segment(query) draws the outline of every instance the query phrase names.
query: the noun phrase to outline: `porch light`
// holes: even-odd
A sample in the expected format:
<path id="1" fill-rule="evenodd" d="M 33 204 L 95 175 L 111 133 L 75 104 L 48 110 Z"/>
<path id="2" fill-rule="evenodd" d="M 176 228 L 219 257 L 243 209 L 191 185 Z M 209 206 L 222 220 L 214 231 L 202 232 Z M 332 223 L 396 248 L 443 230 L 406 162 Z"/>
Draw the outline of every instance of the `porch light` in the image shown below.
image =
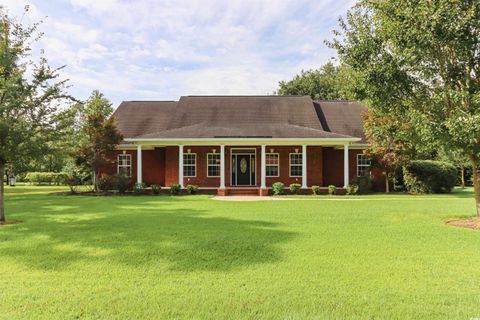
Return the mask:
<path id="1" fill-rule="evenodd" d="M 295 150 L 295 153 L 299 153 L 299 149 L 297 147 Z"/>
<path id="2" fill-rule="evenodd" d="M 191 153 L 191 149 L 187 149 L 187 153 L 190 154 Z"/>
<path id="3" fill-rule="evenodd" d="M 274 153 L 274 149 L 272 147 L 270 150 L 270 153 Z"/>

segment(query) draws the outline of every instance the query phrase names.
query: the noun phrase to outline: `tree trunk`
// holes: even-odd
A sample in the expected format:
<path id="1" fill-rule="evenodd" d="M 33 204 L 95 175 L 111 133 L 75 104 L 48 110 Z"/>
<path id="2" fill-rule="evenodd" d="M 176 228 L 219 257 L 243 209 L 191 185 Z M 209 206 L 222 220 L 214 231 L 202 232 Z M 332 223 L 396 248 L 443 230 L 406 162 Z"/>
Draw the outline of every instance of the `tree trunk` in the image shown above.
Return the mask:
<path id="1" fill-rule="evenodd" d="M 97 181 L 96 171 L 94 169 L 92 172 L 92 176 L 93 180 L 92 178 L 94 192 L 96 193 L 98 192 Z"/>
<path id="2" fill-rule="evenodd" d="M 389 179 L 389 175 L 387 171 L 385 174 L 385 189 L 386 193 L 390 193 Z"/>
<path id="3" fill-rule="evenodd" d="M 4 222 L 6 221 L 4 203 L 4 188 L 5 168 L 5 164 L 1 162 L 0 163 L 0 222 Z"/>
<path id="4" fill-rule="evenodd" d="M 464 189 L 465 189 L 465 167 L 463 166 L 461 166 L 461 188 Z"/>
<path id="5" fill-rule="evenodd" d="M 477 158 L 476 156 L 472 156 L 472 160 L 473 180 L 474 190 L 476 206 L 476 213 L 478 218 L 480 218 L 480 169 L 477 165 Z"/>

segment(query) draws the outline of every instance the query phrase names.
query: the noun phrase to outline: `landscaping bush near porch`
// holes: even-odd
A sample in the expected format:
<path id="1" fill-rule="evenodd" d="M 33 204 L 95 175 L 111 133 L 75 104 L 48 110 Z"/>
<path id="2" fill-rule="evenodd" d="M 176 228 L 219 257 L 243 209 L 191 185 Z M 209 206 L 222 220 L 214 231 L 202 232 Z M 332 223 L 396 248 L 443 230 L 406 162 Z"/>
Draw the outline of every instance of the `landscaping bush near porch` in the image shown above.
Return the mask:
<path id="1" fill-rule="evenodd" d="M 457 178 L 457 169 L 452 165 L 448 163 L 428 160 L 419 160 L 417 161 L 412 161 L 408 166 L 404 167 L 404 180 L 407 191 L 415 193 L 446 193 L 451 192 L 455 185 Z"/>

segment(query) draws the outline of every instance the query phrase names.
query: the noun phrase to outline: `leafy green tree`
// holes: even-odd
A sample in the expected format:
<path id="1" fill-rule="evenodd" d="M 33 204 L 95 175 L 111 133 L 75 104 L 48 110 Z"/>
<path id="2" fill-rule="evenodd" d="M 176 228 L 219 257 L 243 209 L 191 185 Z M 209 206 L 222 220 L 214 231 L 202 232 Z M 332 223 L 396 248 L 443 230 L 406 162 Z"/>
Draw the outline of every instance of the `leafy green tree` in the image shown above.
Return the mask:
<path id="1" fill-rule="evenodd" d="M 123 137 L 117 128 L 114 118 L 109 116 L 114 112 L 110 102 L 98 91 L 94 91 L 91 96 L 85 104 L 76 106 L 81 109 L 78 112 L 81 123 L 81 127 L 77 134 L 79 143 L 74 153 L 78 165 L 90 168 L 93 175 L 94 190 L 98 192 L 98 175 L 99 171 L 102 167 L 111 163 L 111 161 L 108 157 L 108 153 L 114 150 L 116 146 L 122 141 Z"/>
<path id="2" fill-rule="evenodd" d="M 468 156 L 473 167 L 477 215 L 480 217 L 480 40 L 480 1 L 474 1 L 429 0 L 407 1 L 382 0 L 362 0 L 348 12 L 345 20 L 340 20 L 340 31 L 335 31 L 335 40 L 329 44 L 337 49 L 341 62 L 353 68 L 358 81 L 356 91 L 357 98 L 366 100 L 370 109 L 375 111 L 375 116 L 392 116 L 403 122 L 414 124 L 407 129 L 414 131 L 415 148 L 458 150 Z"/>
<path id="3" fill-rule="evenodd" d="M 55 129 L 55 116 L 58 112 L 59 106 L 70 98 L 64 92 L 66 85 L 66 80 L 59 80 L 59 69 L 51 68 L 45 58 L 41 57 L 37 62 L 33 61 L 30 47 L 40 36 L 37 30 L 38 24 L 26 27 L 7 15 L 4 9 L 0 7 L 0 222 L 5 221 L 4 196 L 4 187 L 5 169 L 8 163 L 14 170 L 15 165 L 36 157 L 40 154 L 50 132 Z"/>
<path id="4" fill-rule="evenodd" d="M 329 62 L 319 68 L 305 71 L 302 70 L 300 74 L 288 81 L 283 81 L 279 82 L 278 95 L 308 95 L 315 100 L 348 100 L 352 98 L 354 94 L 350 91 L 353 90 L 352 85 L 354 81 L 354 76 L 350 69 L 344 65 L 336 66 L 333 63 Z"/>

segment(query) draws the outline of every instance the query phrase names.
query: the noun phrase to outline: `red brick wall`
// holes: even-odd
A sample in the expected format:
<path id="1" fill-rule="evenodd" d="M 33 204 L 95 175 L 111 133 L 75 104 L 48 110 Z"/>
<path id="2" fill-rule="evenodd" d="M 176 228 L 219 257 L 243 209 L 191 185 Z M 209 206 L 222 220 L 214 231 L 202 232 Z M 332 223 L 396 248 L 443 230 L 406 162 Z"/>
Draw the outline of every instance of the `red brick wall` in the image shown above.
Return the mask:
<path id="1" fill-rule="evenodd" d="M 178 183 L 178 152 L 179 148 L 176 146 L 169 146 L 164 149 L 166 149 L 165 154 L 165 186 L 169 186 L 174 183 Z"/>
<path id="2" fill-rule="evenodd" d="M 219 187 L 220 183 L 220 177 L 207 177 L 207 153 L 213 153 L 214 149 L 216 153 L 220 153 L 220 146 L 184 146 L 184 154 L 187 154 L 189 149 L 191 153 L 196 153 L 196 177 L 184 177 L 184 185 L 192 184 L 204 187 Z"/>

